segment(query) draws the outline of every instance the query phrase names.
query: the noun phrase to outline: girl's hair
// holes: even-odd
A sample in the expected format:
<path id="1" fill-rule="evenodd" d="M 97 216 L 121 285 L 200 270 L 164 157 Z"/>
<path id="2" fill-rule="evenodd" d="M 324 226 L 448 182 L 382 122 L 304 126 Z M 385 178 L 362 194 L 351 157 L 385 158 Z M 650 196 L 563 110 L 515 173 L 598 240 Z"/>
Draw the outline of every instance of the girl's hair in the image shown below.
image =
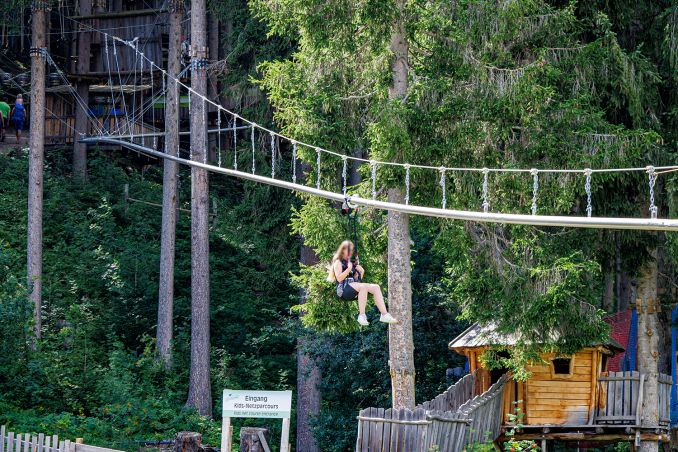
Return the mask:
<path id="1" fill-rule="evenodd" d="M 333 256 L 330 264 L 328 267 L 328 275 L 327 280 L 330 282 L 336 282 L 336 275 L 334 269 L 334 265 L 336 261 L 342 259 L 342 255 L 345 250 L 353 246 L 352 242 L 348 240 L 344 240 L 339 246 Z"/>

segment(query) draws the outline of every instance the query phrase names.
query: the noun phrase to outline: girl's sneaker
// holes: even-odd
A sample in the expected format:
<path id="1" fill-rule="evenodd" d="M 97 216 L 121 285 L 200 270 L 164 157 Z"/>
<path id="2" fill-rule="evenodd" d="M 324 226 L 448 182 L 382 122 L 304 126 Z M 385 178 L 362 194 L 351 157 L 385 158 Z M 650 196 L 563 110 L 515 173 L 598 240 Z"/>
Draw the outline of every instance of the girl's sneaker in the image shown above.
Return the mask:
<path id="1" fill-rule="evenodd" d="M 357 319 L 358 323 L 362 326 L 368 326 L 369 324 L 369 323 L 365 314 L 360 314 Z"/>
<path id="2" fill-rule="evenodd" d="M 388 312 L 386 313 L 381 315 L 380 318 L 380 322 L 386 323 L 389 324 L 395 324 L 399 322 Z"/>

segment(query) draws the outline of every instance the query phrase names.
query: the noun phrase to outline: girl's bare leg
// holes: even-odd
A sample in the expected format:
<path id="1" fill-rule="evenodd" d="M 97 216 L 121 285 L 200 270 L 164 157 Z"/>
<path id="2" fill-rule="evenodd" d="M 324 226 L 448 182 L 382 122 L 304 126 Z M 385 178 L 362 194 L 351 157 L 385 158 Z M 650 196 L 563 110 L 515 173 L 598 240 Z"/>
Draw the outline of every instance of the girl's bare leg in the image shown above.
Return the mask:
<path id="1" fill-rule="evenodd" d="M 369 292 L 373 295 L 375 303 L 381 314 L 385 314 L 388 312 L 386 307 L 384 301 L 383 295 L 380 286 L 377 284 L 367 284 Z"/>
<path id="2" fill-rule="evenodd" d="M 361 287 L 358 293 L 359 313 L 359 314 L 364 315 L 365 315 L 368 293 L 368 288 L 366 287 Z"/>

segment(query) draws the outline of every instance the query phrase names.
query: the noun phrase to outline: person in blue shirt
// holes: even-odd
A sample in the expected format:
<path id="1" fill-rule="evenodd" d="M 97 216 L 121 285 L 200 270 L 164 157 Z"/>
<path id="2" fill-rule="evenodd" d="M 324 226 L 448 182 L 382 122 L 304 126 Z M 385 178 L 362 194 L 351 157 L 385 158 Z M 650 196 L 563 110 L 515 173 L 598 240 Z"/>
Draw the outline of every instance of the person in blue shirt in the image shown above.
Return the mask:
<path id="1" fill-rule="evenodd" d="M 21 133 L 24 128 L 25 124 L 26 116 L 26 111 L 23 105 L 23 97 L 18 97 L 12 110 L 10 117 L 14 124 L 15 132 L 16 136 L 17 144 L 21 144 Z"/>

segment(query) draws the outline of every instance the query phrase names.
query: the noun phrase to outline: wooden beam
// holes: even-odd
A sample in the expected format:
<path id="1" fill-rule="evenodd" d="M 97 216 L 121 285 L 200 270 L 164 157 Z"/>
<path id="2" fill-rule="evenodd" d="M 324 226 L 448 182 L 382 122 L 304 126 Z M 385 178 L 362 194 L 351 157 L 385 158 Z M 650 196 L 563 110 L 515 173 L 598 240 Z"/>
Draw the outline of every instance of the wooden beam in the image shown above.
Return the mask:
<path id="1" fill-rule="evenodd" d="M 514 434 L 513 438 L 517 440 L 551 440 L 574 441 L 633 441 L 636 435 L 619 432 L 619 433 L 614 432 L 599 434 L 591 432 L 554 432 L 546 433 L 536 432 L 532 433 L 522 432 Z M 653 441 L 668 442 L 670 439 L 668 434 L 644 433 L 640 433 L 640 439 L 646 441 Z M 505 436 L 501 436 L 500 443 Z"/>

